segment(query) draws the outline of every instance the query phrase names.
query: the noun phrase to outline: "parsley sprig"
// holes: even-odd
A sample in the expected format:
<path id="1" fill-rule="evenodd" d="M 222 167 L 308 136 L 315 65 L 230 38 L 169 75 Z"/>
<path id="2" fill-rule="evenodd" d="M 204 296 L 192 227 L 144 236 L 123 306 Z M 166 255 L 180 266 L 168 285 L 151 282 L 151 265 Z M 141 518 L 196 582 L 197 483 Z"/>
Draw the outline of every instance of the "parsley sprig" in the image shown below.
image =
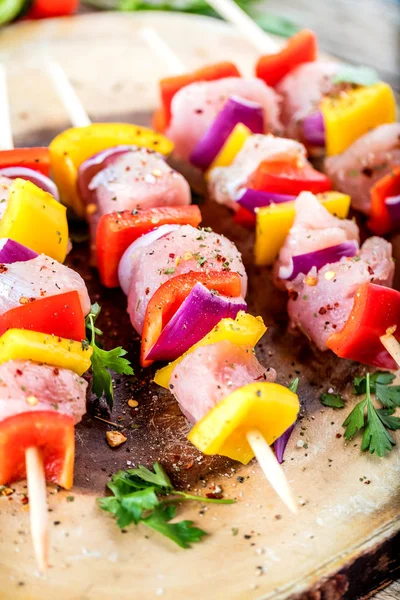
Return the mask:
<path id="1" fill-rule="evenodd" d="M 181 491 L 175 490 L 167 474 L 161 465 L 155 462 L 152 471 L 141 465 L 137 468 L 120 471 L 113 475 L 107 486 L 113 492 L 112 496 L 96 499 L 101 509 L 112 514 L 116 519 L 118 526 L 122 529 L 133 523 L 136 525 L 142 523 L 169 538 L 182 548 L 189 548 L 192 543 L 199 542 L 206 532 L 194 526 L 192 521 L 184 520 L 173 523 L 169 522 L 176 516 L 177 504 L 187 500 L 192 500 L 222 504 L 231 504 L 235 500 L 225 499 L 212 499 L 205 497 L 192 495 Z"/>
<path id="2" fill-rule="evenodd" d="M 127 353 L 121 346 L 108 351 L 99 348 L 96 343 L 96 335 L 102 335 L 102 331 L 95 326 L 96 320 L 100 313 L 101 308 L 97 302 L 91 306 L 91 309 L 86 318 L 86 327 L 88 331 L 88 339 L 86 343 L 93 347 L 93 352 L 91 358 L 91 362 L 93 377 L 92 389 L 94 394 L 99 398 L 104 394 L 105 398 L 111 411 L 113 405 L 114 395 L 110 370 L 119 374 L 133 375 L 134 372 L 128 359 L 123 358 Z"/>
<path id="3" fill-rule="evenodd" d="M 363 431 L 361 451 L 369 450 L 371 454 L 375 453 L 382 458 L 387 452 L 391 451 L 396 443 L 388 430 L 400 430 L 400 417 L 393 416 L 396 408 L 400 406 L 400 386 L 390 385 L 395 377 L 392 373 L 377 372 L 372 375 L 367 373 L 365 377 L 354 378 L 354 393 L 358 395 L 365 394 L 365 398 L 356 405 L 344 422 L 345 431 L 344 436 L 347 441 L 351 440 L 359 431 Z M 377 408 L 371 399 L 371 394 L 375 394 L 376 399 L 382 404 L 382 408 Z"/>

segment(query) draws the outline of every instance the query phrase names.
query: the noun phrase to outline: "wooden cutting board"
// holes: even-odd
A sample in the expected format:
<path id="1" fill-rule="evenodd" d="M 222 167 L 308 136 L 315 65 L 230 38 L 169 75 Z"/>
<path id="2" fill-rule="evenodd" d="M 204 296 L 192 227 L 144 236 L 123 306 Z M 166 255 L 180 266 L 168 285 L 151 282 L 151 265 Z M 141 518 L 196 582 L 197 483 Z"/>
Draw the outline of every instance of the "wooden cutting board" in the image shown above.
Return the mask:
<path id="1" fill-rule="evenodd" d="M 400 454 L 396 450 L 384 460 L 360 452 L 360 440 L 344 445 L 341 424 L 353 401 L 349 392 L 353 376 L 363 371 L 355 364 L 336 359 L 333 355 L 313 353 L 303 338 L 286 334 L 285 297 L 270 286 L 268 270 L 252 267 L 253 234 L 234 226 L 228 211 L 207 201 L 202 206 L 205 224 L 227 235 L 241 248 L 249 275 L 249 311 L 263 316 L 270 328 L 258 350 L 261 361 L 277 369 L 279 381 L 286 383 L 299 375 L 302 416 L 287 449 L 285 469 L 299 503 L 299 516 L 290 516 L 266 484 L 256 463 L 243 467 L 224 459 L 203 457 L 185 440 L 188 426 L 171 397 L 151 384 L 152 373 L 142 372 L 138 366 L 138 345 L 125 312 L 126 300 L 120 290 L 107 291 L 100 287 L 96 272 L 89 269 L 86 243 L 76 243 L 68 263 L 84 275 L 93 299 L 103 304 L 102 326 L 107 346 L 120 344 L 129 349 L 137 380 L 116 379 L 116 405 L 110 420 L 120 423 L 129 440 L 114 451 L 106 443 L 105 432 L 113 428 L 89 414 L 76 429 L 76 477 L 73 492 L 65 492 L 48 485 L 52 527 L 51 568 L 45 579 L 36 572 L 29 533 L 28 509 L 23 503 L 25 482 L 15 486 L 13 495 L 0 498 L 0 599 L 5 600 L 31 600 L 152 599 L 158 596 L 170 600 L 275 599 L 292 598 L 333 600 L 358 597 L 390 580 L 398 564 L 400 495 L 399 490 Z M 124 120 L 146 123 L 157 101 L 156 82 L 168 69 L 143 43 L 139 34 L 142 26 L 154 26 L 190 69 L 215 60 L 232 59 L 249 75 L 257 54 L 230 26 L 207 18 L 162 13 L 84 15 L 78 18 L 21 24 L 0 31 L 0 56 L 9 74 L 15 144 L 44 144 L 69 124 L 64 111 L 40 66 L 46 54 L 63 64 L 93 120 Z M 160 459 L 178 485 L 189 485 L 203 493 L 220 483 L 225 495 L 238 501 L 233 506 L 187 506 L 180 512 L 211 534 L 191 550 L 180 550 L 167 540 L 139 526 L 121 534 L 113 520 L 96 508 L 95 497 L 104 494 L 106 481 L 115 470 L 140 463 L 149 464 Z M 318 396 L 330 386 L 348 397 L 348 406 L 341 412 L 321 407 Z M 138 409 L 130 410 L 126 401 L 132 397 L 139 401 Z"/>

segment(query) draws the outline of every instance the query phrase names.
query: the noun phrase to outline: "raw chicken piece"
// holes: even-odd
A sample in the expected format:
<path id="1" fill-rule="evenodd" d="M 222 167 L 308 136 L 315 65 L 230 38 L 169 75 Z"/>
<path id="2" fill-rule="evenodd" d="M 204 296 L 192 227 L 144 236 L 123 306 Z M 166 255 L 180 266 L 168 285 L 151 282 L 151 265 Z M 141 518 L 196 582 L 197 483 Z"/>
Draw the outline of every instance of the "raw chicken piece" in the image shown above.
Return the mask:
<path id="1" fill-rule="evenodd" d="M 91 304 L 85 283 L 80 275 L 68 267 L 43 254 L 25 262 L 17 262 L 6 265 L 0 265 L 0 314 L 24 304 L 32 298 L 37 299 L 57 295 L 76 290 L 79 295 L 84 315 L 88 314 Z"/>
<path id="2" fill-rule="evenodd" d="M 43 365 L 28 361 L 13 360 L 0 364 L 0 420 L 22 413 L 34 410 L 56 411 L 74 417 L 75 424 L 79 422 L 86 411 L 86 400 L 87 382 L 70 370 Z"/>
<path id="3" fill-rule="evenodd" d="M 270 134 L 266 135 L 256 134 L 247 139 L 243 147 L 230 166 L 213 168 L 209 176 L 209 194 L 218 203 L 227 205 L 235 210 L 238 206 L 236 199 L 243 188 L 247 187 L 248 183 L 260 164 L 265 161 L 274 162 L 291 162 L 306 163 L 306 148 L 297 141 L 276 137 Z"/>
<path id="4" fill-rule="evenodd" d="M 0 176 L 0 219 L 3 217 L 7 204 L 9 193 L 9 188 L 10 186 L 13 182 L 13 180 L 9 178 L 4 176 Z"/>
<path id="5" fill-rule="evenodd" d="M 113 212 L 139 208 L 146 209 L 161 206 L 170 206 L 187 205 L 191 203 L 191 195 L 189 185 L 183 176 L 172 169 L 161 155 L 151 150 L 142 147 L 138 147 L 122 154 L 114 155 L 108 159 L 107 166 L 93 177 L 88 189 L 96 191 L 96 210 L 88 213 L 92 246 L 95 246 L 97 224 L 103 215 Z"/>
<path id="6" fill-rule="evenodd" d="M 242 296 L 245 297 L 247 288 L 247 275 L 241 259 L 241 255 L 233 243 L 223 236 L 213 232 L 195 228 L 189 225 L 184 225 L 147 246 L 139 249 L 132 258 L 132 276 L 128 299 L 128 310 L 133 326 L 140 335 L 142 331 L 147 304 L 157 289 L 172 277 L 193 271 L 205 272 L 210 271 L 229 271 L 238 272 L 242 278 Z"/>
<path id="7" fill-rule="evenodd" d="M 282 118 L 286 131 L 286 136 L 296 139 L 301 139 L 299 128 L 299 122 L 306 117 L 319 109 L 319 104 L 323 97 L 335 92 L 338 87 L 332 80 L 339 68 L 339 64 L 330 62 L 316 61 L 300 65 L 288 74 L 278 85 L 276 89 L 283 99 L 282 104 Z"/>
<path id="8" fill-rule="evenodd" d="M 400 122 L 382 125 L 363 135 L 357 140 L 340 155 L 330 157 L 325 160 L 325 169 L 334 184 L 334 188 L 351 196 L 353 207 L 369 215 L 371 203 L 370 191 L 374 184 L 388 173 L 395 166 L 400 166 Z"/>
<path id="9" fill-rule="evenodd" d="M 328 210 L 319 202 L 316 196 L 309 192 L 302 192 L 296 200 L 295 205 L 296 214 L 294 223 L 290 231 L 275 263 L 273 275 L 275 284 L 282 289 L 286 289 L 289 282 L 281 279 L 285 272 L 291 271 L 292 263 L 292 257 L 330 247 L 352 240 L 359 242 L 359 230 L 357 225 L 354 221 L 346 219 L 340 219 L 330 214 Z"/>
<path id="10" fill-rule="evenodd" d="M 234 95 L 260 104 L 264 110 L 265 132 L 282 133 L 282 127 L 279 116 L 280 112 L 280 100 L 278 94 L 260 79 L 254 78 L 247 79 L 234 77 L 236 78 L 226 78 L 214 81 L 194 83 L 184 87 L 175 94 L 171 106 L 172 115 L 170 123 L 165 133 L 175 144 L 174 155 L 179 159 L 188 160 L 193 149 L 210 126 L 230 96 Z"/>
<path id="11" fill-rule="evenodd" d="M 276 375 L 274 369 L 266 368 L 259 363 L 251 347 L 237 346 L 228 341 L 222 341 L 215 344 L 200 347 L 189 354 L 176 366 L 171 375 L 170 384 L 170 389 L 177 400 L 183 413 L 191 423 L 195 423 L 202 418 L 219 402 L 237 389 L 255 381 L 275 381 Z"/>
<path id="12" fill-rule="evenodd" d="M 353 258 L 344 258 L 339 262 L 326 265 L 318 271 L 314 267 L 306 277 L 300 273 L 289 285 L 289 294 L 288 311 L 292 326 L 297 327 L 322 350 L 327 350 L 326 340 L 332 333 L 341 331 L 347 320 L 353 306 L 354 296 L 359 286 L 365 283 L 370 282 L 380 285 L 391 287 L 393 281 L 394 269 L 391 244 L 379 237 L 371 237 L 362 245 L 359 255 Z"/>

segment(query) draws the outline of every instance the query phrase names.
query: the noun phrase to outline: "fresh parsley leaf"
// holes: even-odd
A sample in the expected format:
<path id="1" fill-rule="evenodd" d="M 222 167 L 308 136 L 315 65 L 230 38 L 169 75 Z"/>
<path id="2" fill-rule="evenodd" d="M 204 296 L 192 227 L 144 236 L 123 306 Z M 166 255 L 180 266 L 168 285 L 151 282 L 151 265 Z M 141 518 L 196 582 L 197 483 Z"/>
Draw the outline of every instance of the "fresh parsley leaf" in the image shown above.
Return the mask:
<path id="1" fill-rule="evenodd" d="M 299 382 L 299 378 L 297 377 L 289 384 L 288 388 L 291 392 L 296 393 L 297 393 L 298 386 Z"/>
<path id="2" fill-rule="evenodd" d="M 376 384 L 389 385 L 395 379 L 395 375 L 389 372 L 384 372 L 378 371 L 370 375 L 370 393 L 376 393 Z M 353 383 L 353 393 L 357 395 L 366 394 L 366 376 L 354 378 Z"/>
<path id="3" fill-rule="evenodd" d="M 400 386 L 390 386 L 379 383 L 376 383 L 376 387 L 375 392 L 377 397 L 385 407 L 391 409 L 400 406 Z"/>
<path id="4" fill-rule="evenodd" d="M 341 409 L 345 406 L 345 402 L 340 394 L 328 393 L 322 393 L 320 399 L 321 403 L 325 406 L 337 409 Z"/>
<path id="5" fill-rule="evenodd" d="M 362 66 L 341 65 L 338 71 L 335 75 L 332 80 L 334 84 L 341 83 L 351 83 L 363 86 L 369 86 L 379 82 L 379 77 L 377 73 L 374 69 L 368 67 Z"/>
<path id="6" fill-rule="evenodd" d="M 94 326 L 101 309 L 97 303 L 91 306 L 91 310 L 86 320 L 86 324 L 89 331 L 89 344 L 93 347 L 93 352 L 91 358 L 91 362 L 93 377 L 92 388 L 95 395 L 99 398 L 104 394 L 106 400 L 111 410 L 112 409 L 114 397 L 110 370 L 120 374 L 133 375 L 134 373 L 129 361 L 124 357 L 127 353 L 122 347 L 118 347 L 109 351 L 104 350 L 98 347 L 96 343 L 96 333 L 101 335 L 101 331 Z"/>
<path id="7" fill-rule="evenodd" d="M 371 400 L 368 400 L 367 417 L 367 424 L 363 435 L 361 449 L 363 451 L 369 450 L 371 454 L 376 453 L 379 457 L 383 457 L 387 452 L 391 451 L 395 443 L 392 437 L 383 424 Z"/>
<path id="8" fill-rule="evenodd" d="M 400 429 L 400 418 L 396 416 L 392 416 L 394 413 L 394 409 L 378 409 L 377 412 L 379 417 L 381 421 L 388 429 L 392 430 L 396 430 Z"/>
<path id="9" fill-rule="evenodd" d="M 166 472 L 159 463 L 155 463 L 152 471 L 140 464 L 138 468 L 124 471 L 118 471 L 107 484 L 114 496 L 97 499 L 99 507 L 114 516 L 120 528 L 124 528 L 132 523 L 137 524 L 141 522 L 169 538 L 183 548 L 189 548 L 191 543 L 198 542 L 206 533 L 202 530 L 194 527 L 191 521 L 170 522 L 176 515 L 176 504 L 188 500 L 217 503 L 231 503 L 235 501 L 228 499 L 213 499 L 189 494 L 181 491 L 175 490 Z"/>
<path id="10" fill-rule="evenodd" d="M 168 522 L 175 517 L 177 508 L 176 506 L 162 503 L 147 517 L 142 521 L 148 526 L 174 541 L 177 545 L 183 548 L 189 548 L 192 544 L 200 541 L 207 533 L 203 530 L 193 526 L 193 522 L 188 520 L 183 520 L 177 523 Z"/>
<path id="11" fill-rule="evenodd" d="M 371 454 L 375 453 L 381 458 L 394 447 L 395 442 L 388 430 L 400 429 L 400 418 L 394 416 L 394 407 L 399 405 L 400 391 L 400 386 L 389 386 L 395 377 L 391 374 L 378 372 L 372 375 L 368 373 L 365 378 L 355 378 L 354 383 L 354 389 L 358 395 L 365 386 L 365 398 L 356 405 L 344 422 L 345 431 L 344 436 L 346 440 L 351 440 L 358 431 L 364 429 L 361 447 L 362 451 L 369 450 Z M 385 408 L 376 408 L 371 398 L 373 392 Z"/>
<path id="12" fill-rule="evenodd" d="M 365 424 L 365 410 L 367 403 L 367 399 L 365 399 L 357 404 L 348 416 L 344 422 L 342 426 L 346 428 L 345 431 L 344 436 L 347 441 L 351 440 L 358 431 L 364 428 Z"/>

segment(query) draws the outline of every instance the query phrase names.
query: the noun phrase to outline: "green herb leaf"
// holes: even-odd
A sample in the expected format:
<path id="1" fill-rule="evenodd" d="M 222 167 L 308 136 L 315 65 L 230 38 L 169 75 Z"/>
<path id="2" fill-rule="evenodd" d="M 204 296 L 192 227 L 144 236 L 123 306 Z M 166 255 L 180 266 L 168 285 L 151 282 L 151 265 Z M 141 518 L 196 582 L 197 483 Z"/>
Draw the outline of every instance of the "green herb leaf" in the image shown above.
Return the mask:
<path id="1" fill-rule="evenodd" d="M 371 400 L 369 398 L 367 413 L 367 425 L 364 432 L 362 441 L 361 450 L 364 451 L 369 450 L 371 454 L 376 453 L 379 457 L 383 457 L 387 452 L 391 451 L 393 446 L 395 443 L 392 437 L 386 429 L 379 416 Z"/>
<path id="2" fill-rule="evenodd" d="M 177 506 L 161 503 L 149 516 L 143 519 L 143 523 L 175 542 L 179 546 L 183 548 L 189 548 L 192 544 L 200 541 L 206 534 L 204 530 L 194 527 L 192 521 L 184 520 L 177 523 L 168 522 L 176 516 Z"/>
<path id="3" fill-rule="evenodd" d="M 395 376 L 390 373 L 375 372 L 372 376 L 368 372 L 365 378 L 357 378 L 353 381 L 355 394 L 361 394 L 364 388 L 366 394 L 365 398 L 355 406 L 343 424 L 345 428 L 345 440 L 351 440 L 357 432 L 364 428 L 361 447 L 362 452 L 368 450 L 372 454 L 376 453 L 380 457 L 391 451 L 395 442 L 388 430 L 400 429 L 400 417 L 393 416 L 395 411 L 394 407 L 398 406 L 400 401 L 400 386 L 389 386 Z M 385 408 L 376 408 L 371 398 L 373 391 L 377 398 Z"/>
<path id="4" fill-rule="evenodd" d="M 320 399 L 321 403 L 325 406 L 337 409 L 342 409 L 345 405 L 345 404 L 344 400 L 340 394 L 328 393 L 322 393 Z"/>
<path id="5" fill-rule="evenodd" d="M 299 382 L 299 378 L 297 377 L 289 384 L 288 389 L 294 393 L 297 393 L 298 386 Z"/>
<path id="6" fill-rule="evenodd" d="M 284 37 L 290 37 L 296 33 L 299 29 L 293 22 L 286 18 L 281 16 L 269 13 L 257 14 L 253 14 L 253 11 L 249 10 L 249 13 L 255 21 L 263 30 L 276 35 Z"/>
<path id="7" fill-rule="evenodd" d="M 389 385 L 395 379 L 395 375 L 389 372 L 384 372 L 378 371 L 370 375 L 370 393 L 376 393 L 376 384 Z M 359 395 L 366 393 L 366 376 L 354 378 L 353 383 L 353 390 L 354 394 Z"/>
<path id="8" fill-rule="evenodd" d="M 374 69 L 368 67 L 362 66 L 341 65 L 338 71 L 332 80 L 334 84 L 345 82 L 365 86 L 369 86 L 379 82 L 379 77 L 377 73 Z"/>
<path id="9" fill-rule="evenodd" d="M 91 363 L 93 376 L 92 389 L 95 395 L 99 398 L 104 394 L 106 400 L 111 410 L 112 409 L 114 397 L 110 370 L 119 374 L 133 375 L 134 372 L 129 361 L 124 357 L 127 353 L 122 347 L 118 347 L 109 351 L 104 350 L 98 347 L 96 343 L 96 333 L 102 333 L 95 326 L 95 322 L 100 312 L 100 307 L 96 302 L 92 307 L 86 321 L 89 331 L 90 341 L 93 351 L 91 358 Z"/>
<path id="10" fill-rule="evenodd" d="M 188 548 L 192 543 L 200 541 L 206 533 L 202 530 L 194 527 L 191 521 L 170 522 L 176 515 L 176 503 L 191 500 L 216 503 L 231 503 L 235 501 L 228 499 L 213 499 L 193 495 L 174 489 L 169 477 L 163 468 L 159 463 L 155 463 L 152 471 L 140 464 L 138 468 L 116 472 L 107 485 L 112 492 L 114 496 L 97 499 L 99 507 L 114 516 L 120 528 L 124 528 L 132 523 L 137 524 L 141 522 L 164 535 L 183 548 Z"/>

